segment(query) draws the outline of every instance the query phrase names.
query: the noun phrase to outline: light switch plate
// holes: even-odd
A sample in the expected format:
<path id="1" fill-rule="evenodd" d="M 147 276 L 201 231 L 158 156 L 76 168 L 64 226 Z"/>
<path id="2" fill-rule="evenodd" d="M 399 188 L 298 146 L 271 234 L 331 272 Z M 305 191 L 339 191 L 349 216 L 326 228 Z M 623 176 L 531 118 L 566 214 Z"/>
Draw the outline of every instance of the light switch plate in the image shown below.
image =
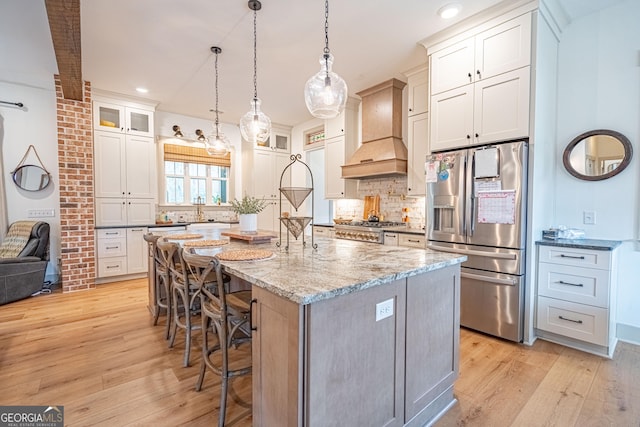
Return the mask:
<path id="1" fill-rule="evenodd" d="M 587 225 L 595 225 L 596 221 L 596 215 L 595 211 L 584 211 L 583 214 L 583 223 Z"/>
<path id="2" fill-rule="evenodd" d="M 27 212 L 27 217 L 30 218 L 40 218 L 55 217 L 55 209 L 28 209 Z"/>

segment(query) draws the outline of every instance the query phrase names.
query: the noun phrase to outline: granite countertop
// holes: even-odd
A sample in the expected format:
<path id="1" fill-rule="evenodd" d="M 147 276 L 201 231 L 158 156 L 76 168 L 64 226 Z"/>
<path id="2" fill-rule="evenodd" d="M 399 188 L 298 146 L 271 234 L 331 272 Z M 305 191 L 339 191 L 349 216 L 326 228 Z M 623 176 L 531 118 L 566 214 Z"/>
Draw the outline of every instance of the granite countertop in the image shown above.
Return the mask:
<path id="1" fill-rule="evenodd" d="M 311 241 L 307 239 L 307 247 L 303 249 L 301 240 L 290 239 L 288 252 L 284 250 L 285 238 L 283 236 L 282 247 L 278 248 L 275 243 L 279 239 L 273 239 L 271 243 L 248 246 L 244 243 L 234 241 L 222 247 L 197 249 L 201 255 L 214 255 L 222 250 L 245 249 L 268 249 L 274 251 L 274 257 L 268 259 L 255 261 L 221 261 L 225 271 L 280 296 L 299 304 L 308 304 L 361 290 L 411 276 L 465 262 L 466 256 L 423 249 L 378 245 L 347 240 L 324 238 L 315 238 L 318 247 L 315 251 L 310 247 Z"/>
<path id="2" fill-rule="evenodd" d="M 536 241 L 537 245 L 564 247 L 598 250 L 606 250 L 610 251 L 618 247 L 623 242 L 614 240 L 588 239 L 557 239 L 553 240 L 549 239 L 544 239 Z"/>

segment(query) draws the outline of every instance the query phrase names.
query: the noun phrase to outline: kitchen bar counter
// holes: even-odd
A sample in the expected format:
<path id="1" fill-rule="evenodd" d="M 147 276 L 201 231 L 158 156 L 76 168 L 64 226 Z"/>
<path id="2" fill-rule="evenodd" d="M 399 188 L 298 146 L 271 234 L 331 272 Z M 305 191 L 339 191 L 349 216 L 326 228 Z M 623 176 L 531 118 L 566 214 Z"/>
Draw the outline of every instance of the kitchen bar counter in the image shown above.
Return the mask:
<path id="1" fill-rule="evenodd" d="M 317 250 L 312 250 L 309 239 L 304 250 L 300 240 L 290 242 L 289 251 L 276 247 L 275 242 L 249 246 L 241 242 L 232 242 L 222 247 L 196 250 L 201 254 L 213 255 L 221 251 L 243 248 L 271 249 L 275 257 L 256 261 L 221 261 L 226 272 L 251 284 L 253 302 L 251 306 L 252 346 L 253 426 L 314 426 L 337 425 L 364 426 L 423 426 L 433 423 L 456 402 L 452 388 L 458 375 L 459 347 L 460 264 L 466 256 L 421 249 L 403 248 L 329 238 L 316 238 Z"/>

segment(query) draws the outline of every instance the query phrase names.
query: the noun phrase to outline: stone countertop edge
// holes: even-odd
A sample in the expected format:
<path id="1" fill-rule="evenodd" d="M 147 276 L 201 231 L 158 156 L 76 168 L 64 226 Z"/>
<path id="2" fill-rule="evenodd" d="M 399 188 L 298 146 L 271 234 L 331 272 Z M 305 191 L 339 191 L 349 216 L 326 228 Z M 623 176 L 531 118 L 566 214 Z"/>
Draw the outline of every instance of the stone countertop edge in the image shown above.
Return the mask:
<path id="1" fill-rule="evenodd" d="M 94 229 L 102 229 L 125 228 L 131 228 L 142 227 L 155 228 L 172 227 L 181 226 L 185 226 L 197 224 L 239 224 L 239 221 L 214 221 L 210 222 L 181 222 L 158 224 L 134 225 L 119 225 L 99 226 L 95 226 Z"/>
<path id="2" fill-rule="evenodd" d="M 394 232 L 408 234 L 425 235 L 425 230 L 417 228 L 408 228 L 405 226 L 400 225 L 400 226 L 381 227 L 383 232 Z M 318 223 L 313 226 L 332 228 L 336 225 L 332 223 Z"/>
<path id="3" fill-rule="evenodd" d="M 424 249 L 401 248 L 377 245 L 382 250 L 372 254 L 367 251 L 372 244 L 325 238 L 325 242 L 339 242 L 320 247 L 317 251 L 305 249 L 288 253 L 282 248 L 272 248 L 275 254 L 273 259 L 251 262 L 222 261 L 225 271 L 284 298 L 301 305 L 306 305 L 355 292 L 401 279 L 466 262 L 467 256 Z M 394 263 L 384 263 L 385 256 L 395 257 Z M 348 249 L 353 249 L 350 255 Z M 320 245 L 326 244 L 319 241 Z"/>
<path id="4" fill-rule="evenodd" d="M 612 240 L 590 239 L 544 239 L 536 241 L 536 245 L 552 246 L 574 248 L 581 249 L 604 250 L 611 251 L 621 245 L 622 241 Z"/>

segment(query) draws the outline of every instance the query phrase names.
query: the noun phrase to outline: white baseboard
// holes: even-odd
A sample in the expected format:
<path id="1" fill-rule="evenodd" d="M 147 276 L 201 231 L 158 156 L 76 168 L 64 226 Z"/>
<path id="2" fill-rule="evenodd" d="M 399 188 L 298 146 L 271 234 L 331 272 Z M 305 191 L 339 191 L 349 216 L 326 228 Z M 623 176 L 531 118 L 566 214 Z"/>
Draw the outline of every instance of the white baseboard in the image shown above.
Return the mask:
<path id="1" fill-rule="evenodd" d="M 616 335 L 619 340 L 627 342 L 636 345 L 640 345 L 640 327 L 618 323 L 617 322 L 616 329 Z"/>

